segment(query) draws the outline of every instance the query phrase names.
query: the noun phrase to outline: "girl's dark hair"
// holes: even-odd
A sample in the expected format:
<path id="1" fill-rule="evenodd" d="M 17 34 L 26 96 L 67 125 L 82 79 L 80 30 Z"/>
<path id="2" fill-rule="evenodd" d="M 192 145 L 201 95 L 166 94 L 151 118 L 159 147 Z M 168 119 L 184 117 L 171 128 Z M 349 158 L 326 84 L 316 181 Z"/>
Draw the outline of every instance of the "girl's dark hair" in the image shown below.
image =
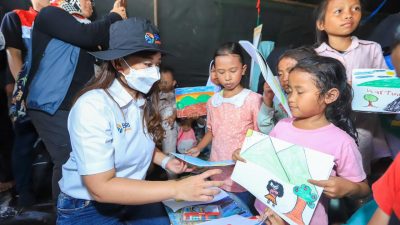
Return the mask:
<path id="1" fill-rule="evenodd" d="M 309 57 L 316 56 L 317 54 L 314 49 L 314 48 L 306 46 L 302 46 L 297 48 L 287 50 L 279 57 L 278 62 L 282 60 L 284 58 L 290 58 L 296 60 L 297 62 L 301 60 Z"/>
<path id="2" fill-rule="evenodd" d="M 234 54 L 239 56 L 240 60 L 241 63 L 245 65 L 244 60 L 243 50 L 241 46 L 236 42 L 229 42 L 222 44 L 216 51 L 213 58 L 215 64 L 215 58 L 218 56 L 225 56 L 230 54 Z"/>
<path id="3" fill-rule="evenodd" d="M 340 128 L 350 135 L 357 142 L 358 135 L 355 128 L 354 123 L 350 116 L 352 111 L 351 104 L 353 98 L 353 94 L 351 86 L 347 82 L 346 70 L 342 63 L 334 58 L 319 56 L 312 56 L 299 61 L 292 71 L 295 70 L 300 70 L 314 75 L 316 84 L 320 91 L 320 96 L 325 95 L 330 89 L 335 88 L 339 90 L 339 96 L 337 100 L 327 106 L 325 113 L 326 118 L 336 126 Z"/>
<path id="4" fill-rule="evenodd" d="M 164 136 L 164 131 L 161 125 L 161 117 L 158 108 L 159 96 L 159 92 L 158 83 L 155 83 L 152 87 L 148 94 L 144 96 L 146 99 L 145 104 L 143 107 L 144 111 L 143 122 L 143 127 L 146 127 L 154 142 L 158 145 L 160 145 Z M 115 79 L 116 79 L 120 82 L 123 87 L 128 87 L 120 78 L 121 74 L 115 70 L 114 66 L 112 65 L 111 61 L 104 61 L 99 69 L 95 75 L 76 96 L 75 101 L 81 96 L 87 92 L 91 90 L 98 89 L 103 89 L 105 90 L 109 88 Z M 148 58 L 155 54 L 155 52 L 147 51 L 137 52 L 132 55 L 144 58 Z M 137 97 L 142 94 L 137 91 Z"/>
<path id="5" fill-rule="evenodd" d="M 322 0 L 315 10 L 314 15 L 315 13 L 315 24 L 316 40 L 316 44 L 319 45 L 325 42 L 328 43 L 328 36 L 326 32 L 324 31 L 319 30 L 317 26 L 317 23 L 322 21 L 323 22 L 325 18 L 327 6 L 329 2 L 329 0 Z"/>

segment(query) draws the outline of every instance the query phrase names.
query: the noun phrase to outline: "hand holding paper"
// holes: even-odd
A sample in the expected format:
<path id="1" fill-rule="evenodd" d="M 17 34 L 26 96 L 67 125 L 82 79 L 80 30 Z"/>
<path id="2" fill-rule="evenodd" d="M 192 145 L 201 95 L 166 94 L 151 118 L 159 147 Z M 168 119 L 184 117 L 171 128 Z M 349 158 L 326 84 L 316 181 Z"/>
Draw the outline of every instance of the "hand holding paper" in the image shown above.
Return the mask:
<path id="1" fill-rule="evenodd" d="M 273 74 L 271 70 L 266 63 L 265 59 L 262 56 L 256 48 L 248 41 L 242 40 L 243 41 L 239 41 L 239 43 L 259 66 L 262 74 L 265 80 L 268 84 L 272 90 L 275 95 L 278 99 L 290 117 L 292 117 L 288 103 L 285 95 L 279 83 L 279 82 Z"/>
<path id="2" fill-rule="evenodd" d="M 199 167 L 210 167 L 229 166 L 233 165 L 236 163 L 232 160 L 228 160 L 213 162 L 203 160 L 198 158 L 183 154 L 173 153 L 169 153 L 172 155 L 192 165 Z"/>

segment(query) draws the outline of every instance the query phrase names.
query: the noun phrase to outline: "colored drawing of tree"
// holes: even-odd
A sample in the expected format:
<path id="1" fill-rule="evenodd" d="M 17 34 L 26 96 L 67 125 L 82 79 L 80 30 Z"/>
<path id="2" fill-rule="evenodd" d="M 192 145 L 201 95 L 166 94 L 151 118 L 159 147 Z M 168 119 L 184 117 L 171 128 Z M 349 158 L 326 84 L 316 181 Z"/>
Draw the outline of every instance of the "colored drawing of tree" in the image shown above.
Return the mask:
<path id="1" fill-rule="evenodd" d="M 315 208 L 315 203 L 314 203 L 317 199 L 317 195 L 311 192 L 312 190 L 308 185 L 302 184 L 302 185 L 293 187 L 293 191 L 294 193 L 297 197 L 296 203 L 294 207 L 290 212 L 286 213 L 285 214 L 285 215 L 297 224 L 300 225 L 304 224 L 304 222 L 302 216 L 306 206 L 308 206 L 311 208 Z"/>
<path id="2" fill-rule="evenodd" d="M 364 100 L 368 101 L 369 105 L 365 107 L 375 107 L 371 104 L 374 102 L 378 101 L 379 98 L 372 94 L 366 94 L 363 96 Z"/>
<path id="3" fill-rule="evenodd" d="M 298 224 L 304 224 L 303 217 L 303 213 L 307 206 L 313 210 L 315 207 L 315 203 L 318 197 L 316 187 L 308 183 L 308 179 L 312 179 L 305 150 L 303 147 L 295 145 L 290 145 L 283 149 L 282 148 L 277 152 L 277 148 L 271 138 L 266 138 L 248 147 L 241 155 L 245 159 L 266 169 L 280 179 L 280 181 L 294 185 L 293 191 L 297 198 L 294 208 L 285 214 L 290 219 Z M 252 134 L 247 134 L 248 138 Z"/>

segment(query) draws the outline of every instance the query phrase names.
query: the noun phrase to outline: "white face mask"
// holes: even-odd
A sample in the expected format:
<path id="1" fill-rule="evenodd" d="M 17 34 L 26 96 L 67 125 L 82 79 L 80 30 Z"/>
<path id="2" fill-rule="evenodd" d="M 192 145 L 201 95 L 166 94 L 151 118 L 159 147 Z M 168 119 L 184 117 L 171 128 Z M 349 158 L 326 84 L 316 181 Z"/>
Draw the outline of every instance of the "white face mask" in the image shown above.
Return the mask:
<path id="1" fill-rule="evenodd" d="M 126 62 L 124 58 L 123 60 L 128 67 L 129 67 L 130 71 L 127 75 L 121 72 L 125 77 L 127 84 L 130 88 L 134 89 L 142 93 L 147 94 L 150 90 L 154 83 L 160 80 L 160 76 L 159 67 L 155 66 L 150 67 L 136 70 L 129 66 L 127 62 Z"/>

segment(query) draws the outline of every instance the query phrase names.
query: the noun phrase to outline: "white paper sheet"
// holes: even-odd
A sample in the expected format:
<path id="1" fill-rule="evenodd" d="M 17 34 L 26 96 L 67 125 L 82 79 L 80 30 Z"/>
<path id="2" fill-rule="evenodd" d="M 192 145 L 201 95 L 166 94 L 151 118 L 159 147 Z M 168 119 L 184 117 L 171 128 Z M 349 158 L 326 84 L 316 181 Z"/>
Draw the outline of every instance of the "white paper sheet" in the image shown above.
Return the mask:
<path id="1" fill-rule="evenodd" d="M 206 204 L 218 201 L 224 198 L 229 196 L 224 190 L 217 188 L 221 191 L 220 192 L 218 195 L 214 196 L 214 199 L 210 201 L 205 202 L 189 201 L 176 201 L 175 199 L 171 199 L 163 201 L 163 204 L 167 206 L 173 210 L 175 212 L 180 209 L 187 206 L 197 205 L 202 204 Z"/>

